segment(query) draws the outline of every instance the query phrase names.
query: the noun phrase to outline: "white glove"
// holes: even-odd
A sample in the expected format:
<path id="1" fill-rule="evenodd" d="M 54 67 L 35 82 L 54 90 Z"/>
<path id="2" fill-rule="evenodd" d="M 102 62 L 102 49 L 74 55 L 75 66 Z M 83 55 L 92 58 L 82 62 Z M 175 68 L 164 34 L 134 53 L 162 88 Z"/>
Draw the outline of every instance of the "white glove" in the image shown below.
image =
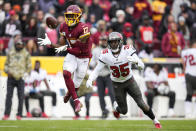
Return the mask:
<path id="1" fill-rule="evenodd" d="M 55 48 L 55 52 L 58 53 L 60 53 L 62 51 L 66 51 L 67 49 L 67 45 L 62 46 L 57 48 Z"/>
<path id="2" fill-rule="evenodd" d="M 86 83 L 86 87 L 88 88 L 93 87 L 92 85 L 92 81 L 88 79 Z"/>
<path id="3" fill-rule="evenodd" d="M 51 45 L 52 44 L 46 33 L 45 34 L 45 38 L 44 39 L 40 38 L 38 38 L 39 42 L 38 40 L 38 44 L 43 46 L 44 45 Z"/>
<path id="4" fill-rule="evenodd" d="M 127 58 L 131 63 L 136 64 L 138 63 L 138 59 L 132 56 L 127 56 Z"/>

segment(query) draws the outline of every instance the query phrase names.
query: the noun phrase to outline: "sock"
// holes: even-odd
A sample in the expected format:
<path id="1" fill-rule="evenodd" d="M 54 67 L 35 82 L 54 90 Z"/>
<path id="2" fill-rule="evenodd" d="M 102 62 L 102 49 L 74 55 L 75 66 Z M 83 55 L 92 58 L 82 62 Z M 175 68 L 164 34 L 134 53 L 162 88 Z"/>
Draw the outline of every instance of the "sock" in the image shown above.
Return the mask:
<path id="1" fill-rule="evenodd" d="M 192 109 L 192 102 L 188 101 L 186 101 L 185 104 L 185 116 L 189 117 L 190 115 L 191 117 Z"/>
<path id="2" fill-rule="evenodd" d="M 73 99 L 74 100 L 78 98 L 76 92 L 74 84 L 72 79 L 71 78 L 71 73 L 68 71 L 64 70 L 63 73 L 64 78 L 65 82 L 66 85 L 69 92 Z"/>
<path id="3" fill-rule="evenodd" d="M 149 111 L 143 111 L 145 115 L 147 115 L 150 119 L 154 120 L 155 118 L 155 116 L 150 107 Z"/>
<path id="4" fill-rule="evenodd" d="M 160 123 L 157 118 L 154 118 L 153 122 L 155 123 L 153 124 Z"/>
<path id="5" fill-rule="evenodd" d="M 193 114 L 195 118 L 196 116 L 196 102 L 194 102 L 194 111 Z"/>

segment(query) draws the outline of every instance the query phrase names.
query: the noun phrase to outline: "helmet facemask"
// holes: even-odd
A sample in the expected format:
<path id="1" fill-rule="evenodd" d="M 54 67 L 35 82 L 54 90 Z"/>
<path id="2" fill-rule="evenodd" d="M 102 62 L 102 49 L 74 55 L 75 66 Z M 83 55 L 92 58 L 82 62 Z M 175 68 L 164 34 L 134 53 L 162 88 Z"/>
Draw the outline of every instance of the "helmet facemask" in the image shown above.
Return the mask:
<path id="1" fill-rule="evenodd" d="M 66 24 L 71 27 L 77 25 L 75 24 L 79 23 L 81 16 L 81 14 L 79 13 L 66 12 L 65 14 L 64 12 L 65 20 Z"/>
<path id="2" fill-rule="evenodd" d="M 108 40 L 108 45 L 112 52 L 115 53 L 119 52 L 122 46 L 122 43 L 120 39 L 115 39 L 117 40 Z"/>

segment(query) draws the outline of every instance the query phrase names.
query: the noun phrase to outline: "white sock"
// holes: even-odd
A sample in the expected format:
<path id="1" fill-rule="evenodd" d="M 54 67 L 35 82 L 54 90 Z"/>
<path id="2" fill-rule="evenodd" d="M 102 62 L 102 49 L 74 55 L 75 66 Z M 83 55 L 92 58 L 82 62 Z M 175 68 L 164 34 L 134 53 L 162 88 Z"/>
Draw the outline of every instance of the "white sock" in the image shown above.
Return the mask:
<path id="1" fill-rule="evenodd" d="M 194 102 L 194 109 L 193 107 L 194 111 L 193 114 L 194 112 L 194 117 L 196 117 L 196 102 Z"/>
<path id="2" fill-rule="evenodd" d="M 185 116 L 187 117 L 191 116 L 192 112 L 192 102 L 186 101 L 185 104 Z"/>
<path id="3" fill-rule="evenodd" d="M 118 105 L 116 101 L 114 101 L 113 106 L 114 110 L 117 111 L 117 109 Z"/>
<path id="4" fill-rule="evenodd" d="M 155 123 L 153 124 L 160 123 L 156 117 L 155 118 L 153 121 Z"/>

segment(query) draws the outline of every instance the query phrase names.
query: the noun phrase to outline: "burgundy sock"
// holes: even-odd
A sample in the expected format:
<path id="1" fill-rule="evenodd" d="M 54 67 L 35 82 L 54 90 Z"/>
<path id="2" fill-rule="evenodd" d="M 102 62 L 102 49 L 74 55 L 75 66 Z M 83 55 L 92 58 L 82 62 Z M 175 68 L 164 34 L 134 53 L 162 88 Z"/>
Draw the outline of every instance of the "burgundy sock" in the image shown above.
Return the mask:
<path id="1" fill-rule="evenodd" d="M 74 84 L 72 79 L 71 78 L 71 73 L 68 71 L 64 70 L 63 73 L 64 78 L 65 82 L 66 85 L 69 92 L 73 99 L 74 100 L 78 98 L 76 92 Z"/>

